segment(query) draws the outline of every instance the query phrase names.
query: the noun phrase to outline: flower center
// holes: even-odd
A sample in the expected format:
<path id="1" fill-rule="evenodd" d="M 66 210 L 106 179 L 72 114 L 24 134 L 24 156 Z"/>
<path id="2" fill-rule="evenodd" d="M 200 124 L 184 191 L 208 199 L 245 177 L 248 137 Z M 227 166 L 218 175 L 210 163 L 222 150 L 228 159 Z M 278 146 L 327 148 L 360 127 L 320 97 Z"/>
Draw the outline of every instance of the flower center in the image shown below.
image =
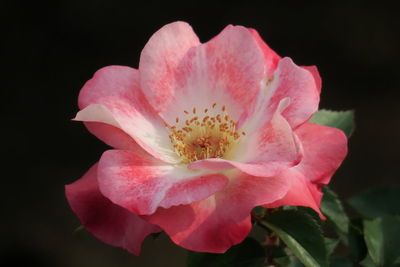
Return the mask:
<path id="1" fill-rule="evenodd" d="M 240 133 L 236 131 L 236 122 L 230 118 L 224 105 L 220 110 L 216 108 L 217 104 L 215 103 L 210 107 L 198 112 L 195 107 L 190 111 L 184 110 L 184 119 L 177 117 L 175 121 L 176 125 L 173 126 L 166 124 L 166 126 L 170 132 L 169 138 L 176 152 L 182 159 L 184 163 L 189 163 L 198 160 L 209 158 L 223 158 L 232 146 L 234 144 L 238 142 L 241 135 L 245 135 L 245 131 Z"/>

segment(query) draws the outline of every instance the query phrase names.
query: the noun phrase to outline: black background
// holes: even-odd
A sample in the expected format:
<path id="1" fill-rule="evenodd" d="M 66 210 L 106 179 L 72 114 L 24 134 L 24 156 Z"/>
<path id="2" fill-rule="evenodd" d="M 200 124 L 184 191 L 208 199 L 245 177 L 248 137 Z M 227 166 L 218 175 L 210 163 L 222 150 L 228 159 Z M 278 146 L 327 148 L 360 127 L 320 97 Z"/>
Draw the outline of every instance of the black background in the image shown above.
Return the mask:
<path id="1" fill-rule="evenodd" d="M 228 24 L 242 25 L 255 28 L 272 48 L 282 56 L 289 56 L 299 65 L 317 65 L 324 80 L 320 107 L 337 110 L 356 109 L 357 130 L 350 140 L 349 154 L 345 162 L 332 181 L 332 187 L 344 198 L 371 186 L 399 184 L 400 113 L 399 108 L 399 74 L 400 46 L 398 9 L 389 1 L 266 1 L 242 2 L 224 1 L 209 3 L 202 1 L 189 1 L 179 4 L 168 1 L 146 1 L 64 0 L 60 1 L 1 1 L 3 71 L 1 87 L 2 105 L 3 172 L 1 186 L 1 260 L 12 266 L 184 266 L 186 252 L 174 245 L 164 236 L 155 241 L 148 239 L 145 243 L 141 257 L 135 257 L 120 249 L 105 245 L 84 231 L 73 233 L 79 222 L 67 205 L 64 195 L 64 185 L 78 179 L 100 156 L 108 147 L 89 134 L 81 124 L 70 120 L 77 111 L 77 96 L 82 85 L 101 67 L 115 64 L 137 67 L 141 50 L 150 36 L 164 24 L 178 20 L 188 21 L 204 42 L 216 35 Z"/>

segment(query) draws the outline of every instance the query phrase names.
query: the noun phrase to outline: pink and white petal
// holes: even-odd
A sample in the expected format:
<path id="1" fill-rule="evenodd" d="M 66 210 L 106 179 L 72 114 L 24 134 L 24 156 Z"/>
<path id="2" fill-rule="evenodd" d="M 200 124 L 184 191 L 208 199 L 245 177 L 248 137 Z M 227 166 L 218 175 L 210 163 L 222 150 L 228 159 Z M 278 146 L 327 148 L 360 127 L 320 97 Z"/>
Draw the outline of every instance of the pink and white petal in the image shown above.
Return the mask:
<path id="1" fill-rule="evenodd" d="M 110 146 L 117 149 L 137 151 L 137 152 L 141 151 L 144 153 L 146 153 L 129 135 L 119 128 L 116 127 L 109 124 L 97 122 L 86 122 L 84 123 L 89 132 L 90 132 L 105 143 Z"/>
<path id="2" fill-rule="evenodd" d="M 200 41 L 189 24 L 180 21 L 165 25 L 161 29 L 154 33 L 145 46 L 141 54 L 139 68 L 140 72 L 142 89 L 150 103 L 154 107 L 157 112 L 162 112 L 171 108 L 176 89 L 175 80 L 175 76 L 179 74 L 177 70 L 179 65 L 187 53 L 190 48 L 200 45 Z"/>
<path id="3" fill-rule="evenodd" d="M 82 89 L 79 96 L 79 106 L 82 110 L 77 115 L 75 120 L 90 122 L 100 122 L 108 124 L 121 129 L 130 136 L 146 151 L 156 157 L 166 162 L 175 163 L 179 161 L 168 137 L 168 130 L 165 128 L 163 120 L 156 114 L 145 98 L 139 87 L 139 75 L 137 70 L 128 67 L 118 66 L 109 66 L 97 71 L 92 79 L 87 82 Z"/>
<path id="4" fill-rule="evenodd" d="M 296 129 L 295 133 L 301 141 L 304 151 L 304 155 L 303 159 L 299 165 L 295 167 L 300 172 L 310 181 L 320 184 L 328 184 L 331 177 L 341 164 L 347 153 L 347 139 L 344 133 L 340 130 L 335 128 L 309 123 L 305 123 Z"/>
<path id="5" fill-rule="evenodd" d="M 265 72 L 263 52 L 250 31 L 244 27 L 236 26 L 227 26 L 221 33 L 207 43 L 182 50 L 185 54 L 179 52 L 180 58 L 171 65 L 167 58 L 171 52 L 169 48 L 166 52 L 164 44 L 154 44 L 161 39 L 153 37 L 143 51 L 139 69 L 141 74 L 141 85 L 149 101 L 165 121 L 171 124 L 176 122 L 174 118 L 184 116 L 184 110 L 191 110 L 195 108 L 199 110 L 209 109 L 216 102 L 219 111 L 222 106 L 226 106 L 227 113 L 235 120 L 256 101 L 257 94 L 261 87 Z M 183 37 L 175 36 L 177 43 Z"/>
<path id="6" fill-rule="evenodd" d="M 229 169 L 230 165 L 239 169 L 244 172 L 254 176 L 267 177 L 273 176 L 278 174 L 283 170 L 297 165 L 300 161 L 302 157 L 302 150 L 298 140 L 287 121 L 281 114 L 287 104 L 282 101 L 272 118 L 263 125 L 254 126 L 248 131 L 246 135 L 241 137 L 242 140 L 226 155 L 226 159 L 206 159 L 193 162 L 189 166 L 191 169 L 217 171 L 221 171 Z"/>
<path id="7" fill-rule="evenodd" d="M 277 178 L 271 178 L 253 177 L 237 171 L 231 171 L 229 176 L 230 178 L 230 184 L 223 190 L 204 200 L 187 205 L 176 206 L 169 209 L 158 209 L 157 212 L 149 216 L 143 216 L 143 218 L 154 224 L 159 225 L 169 236 L 175 243 L 187 249 L 201 252 L 220 253 L 224 252 L 233 245 L 240 243 L 248 234 L 251 228 L 251 223 L 250 212 L 256 206 L 266 203 L 271 203 L 284 196 L 289 188 L 289 183 L 285 180 Z"/>
<path id="8" fill-rule="evenodd" d="M 255 29 L 249 28 L 251 29 L 249 29 L 255 39 L 262 50 L 263 51 L 266 69 L 266 73 L 267 77 L 270 77 L 273 73 L 277 67 L 278 63 L 281 58 L 280 56 L 265 43 L 259 34 Z"/>
<path id="9" fill-rule="evenodd" d="M 117 150 L 109 150 L 104 153 L 99 161 L 98 176 L 99 188 L 103 195 L 110 199 L 114 203 L 127 209 L 137 214 L 141 215 L 154 213 L 158 207 L 169 208 L 173 206 L 187 204 L 204 199 L 225 187 L 228 181 L 226 176 L 219 174 L 206 174 L 203 172 L 190 170 L 183 166 L 178 166 L 164 163 L 150 156 L 131 151 Z"/>
<path id="10" fill-rule="evenodd" d="M 315 210 L 319 214 L 322 219 L 325 219 L 319 208 L 321 199 L 321 197 L 318 197 L 316 193 L 316 185 L 311 184 L 311 182 L 306 179 L 303 174 L 298 171 L 294 169 L 290 169 L 283 172 L 279 175 L 281 178 L 290 181 L 291 185 L 290 189 L 284 197 L 270 204 L 264 205 L 267 208 L 275 208 L 288 205 L 309 207 Z"/>
<path id="11" fill-rule="evenodd" d="M 141 245 L 146 236 L 152 233 L 161 232 L 160 228 L 144 220 L 137 215 L 132 213 L 125 209 L 114 204 L 102 195 L 99 190 L 96 177 L 98 164 L 94 164 L 82 178 L 71 184 L 65 186 L 65 190 L 68 201 L 72 209 L 76 214 L 85 228 L 100 240 L 110 245 L 121 247 L 136 255 L 140 255 Z"/>
<path id="12" fill-rule="evenodd" d="M 306 121 L 318 110 L 320 89 L 320 80 L 314 79 L 315 72 L 311 72 L 304 68 L 295 65 L 291 59 L 286 57 L 281 59 L 271 81 L 268 82 L 266 90 L 268 95 L 269 103 L 269 112 L 274 112 L 282 99 L 286 98 L 290 98 L 290 104 L 282 114 L 286 118 L 293 129 Z"/>
<path id="13" fill-rule="evenodd" d="M 300 66 L 303 68 L 309 71 L 313 76 L 316 83 L 317 89 L 319 93 L 321 92 L 322 84 L 322 80 L 317 67 L 315 66 Z"/>

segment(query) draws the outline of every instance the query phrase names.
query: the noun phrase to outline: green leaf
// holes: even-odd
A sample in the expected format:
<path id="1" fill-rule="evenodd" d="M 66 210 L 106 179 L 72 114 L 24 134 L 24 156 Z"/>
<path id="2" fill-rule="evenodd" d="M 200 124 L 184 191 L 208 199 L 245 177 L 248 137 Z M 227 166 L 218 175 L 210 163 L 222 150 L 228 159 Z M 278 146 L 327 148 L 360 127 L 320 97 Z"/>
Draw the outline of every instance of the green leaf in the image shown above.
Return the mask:
<path id="1" fill-rule="evenodd" d="M 337 246 L 339 242 L 339 240 L 330 238 L 324 238 L 325 245 L 326 247 L 328 257 L 329 256 L 333 253 Z"/>
<path id="2" fill-rule="evenodd" d="M 360 263 L 361 266 L 368 267 L 377 267 L 377 266 L 372 260 L 368 254 L 367 255 Z"/>
<path id="3" fill-rule="evenodd" d="M 358 213 L 365 217 L 369 218 L 373 218 L 385 215 L 400 215 L 400 188 L 375 188 L 363 192 L 357 195 L 350 198 L 348 202 Z"/>
<path id="4" fill-rule="evenodd" d="M 332 190 L 327 187 L 323 188 L 324 195 L 321 204 L 321 209 L 322 213 L 326 216 L 328 221 L 331 222 L 340 238 L 343 242 L 350 250 L 351 257 L 356 261 L 360 260 L 365 257 L 366 253 L 366 249 L 363 237 L 362 228 L 362 221 L 358 220 L 350 220 L 345 211 L 343 207 L 342 203 L 336 194 Z"/>
<path id="5" fill-rule="evenodd" d="M 187 264 L 188 267 L 205 267 L 203 266 L 212 267 L 260 267 L 264 266 L 265 255 L 264 248 L 255 240 L 251 238 L 247 238 L 241 243 L 231 248 L 223 254 L 204 253 L 192 252 L 191 251 L 188 253 Z"/>
<path id="6" fill-rule="evenodd" d="M 370 220 L 364 220 L 364 236 L 368 250 L 368 254 L 374 263 L 379 266 L 400 266 L 400 216 L 385 216 Z"/>
<path id="7" fill-rule="evenodd" d="M 330 260 L 330 267 L 353 267 L 353 263 L 349 260 L 344 258 L 334 258 Z"/>
<path id="8" fill-rule="evenodd" d="M 324 195 L 321 204 L 321 211 L 326 217 L 337 229 L 343 233 L 348 233 L 349 223 L 349 218 L 345 212 L 342 204 L 335 192 L 325 186 L 323 190 Z"/>
<path id="9" fill-rule="evenodd" d="M 281 210 L 268 214 L 263 221 L 259 221 L 259 223 L 275 232 L 279 237 L 291 250 L 296 257 L 307 267 L 328 266 L 327 253 L 324 241 L 320 227 L 316 221 L 309 215 L 303 212 L 294 210 Z"/>
<path id="10" fill-rule="evenodd" d="M 359 261 L 363 259 L 367 254 L 367 252 L 363 234 L 363 221 L 360 219 L 352 219 L 349 226 L 349 230 L 347 234 L 343 236 L 341 236 L 341 240 L 342 238 L 344 244 L 350 249 L 350 254 L 351 258 L 358 262 Z"/>
<path id="11" fill-rule="evenodd" d="M 286 257 L 275 258 L 274 261 L 277 265 L 277 266 L 292 267 L 303 267 L 304 265 L 296 258 L 292 256 L 284 256 Z"/>
<path id="12" fill-rule="evenodd" d="M 342 111 L 332 111 L 323 109 L 316 112 L 312 117 L 309 122 L 313 123 L 332 127 L 340 129 L 349 137 L 350 137 L 354 130 L 354 110 Z"/>

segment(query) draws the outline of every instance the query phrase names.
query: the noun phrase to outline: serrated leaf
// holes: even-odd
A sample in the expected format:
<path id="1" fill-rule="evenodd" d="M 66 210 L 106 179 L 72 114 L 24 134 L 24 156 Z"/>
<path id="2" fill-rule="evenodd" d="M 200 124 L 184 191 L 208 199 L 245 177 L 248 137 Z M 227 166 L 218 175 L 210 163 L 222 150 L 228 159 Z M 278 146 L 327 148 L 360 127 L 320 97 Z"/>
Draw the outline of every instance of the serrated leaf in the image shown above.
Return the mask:
<path id="1" fill-rule="evenodd" d="M 246 238 L 243 242 L 231 248 L 223 254 L 206 253 L 190 252 L 188 253 L 187 264 L 188 267 L 202 267 L 206 266 L 211 267 L 263 267 L 264 265 L 265 255 L 264 248 L 255 240 L 251 238 Z"/>
<path id="2" fill-rule="evenodd" d="M 343 233 L 347 233 L 349 226 L 349 218 L 345 212 L 342 204 L 335 192 L 325 186 L 323 190 L 324 195 L 321 204 L 321 211 L 332 224 Z"/>
<path id="3" fill-rule="evenodd" d="M 368 253 L 370 257 L 375 264 L 379 266 L 399 266 L 400 258 L 400 216 L 382 216 L 384 217 L 379 217 L 372 220 L 364 220 L 364 236 L 366 244 L 368 249 Z"/>
<path id="4" fill-rule="evenodd" d="M 337 111 L 325 110 L 323 109 L 316 112 L 312 117 L 309 122 L 313 123 L 332 127 L 340 129 L 346 134 L 346 136 L 350 137 L 354 130 L 354 110 L 342 111 Z"/>
<path id="5" fill-rule="evenodd" d="M 357 195 L 350 198 L 348 202 L 358 213 L 365 217 L 369 218 L 373 218 L 385 215 L 400 215 L 400 188 L 375 188 L 363 192 Z"/>
<path id="6" fill-rule="evenodd" d="M 275 232 L 279 237 L 290 249 L 297 258 L 307 267 L 320 267 L 327 266 L 328 264 L 326 249 L 324 241 L 320 227 L 316 221 L 309 215 L 303 212 L 292 210 L 282 210 L 274 212 L 267 215 L 264 220 L 259 223 Z"/>

